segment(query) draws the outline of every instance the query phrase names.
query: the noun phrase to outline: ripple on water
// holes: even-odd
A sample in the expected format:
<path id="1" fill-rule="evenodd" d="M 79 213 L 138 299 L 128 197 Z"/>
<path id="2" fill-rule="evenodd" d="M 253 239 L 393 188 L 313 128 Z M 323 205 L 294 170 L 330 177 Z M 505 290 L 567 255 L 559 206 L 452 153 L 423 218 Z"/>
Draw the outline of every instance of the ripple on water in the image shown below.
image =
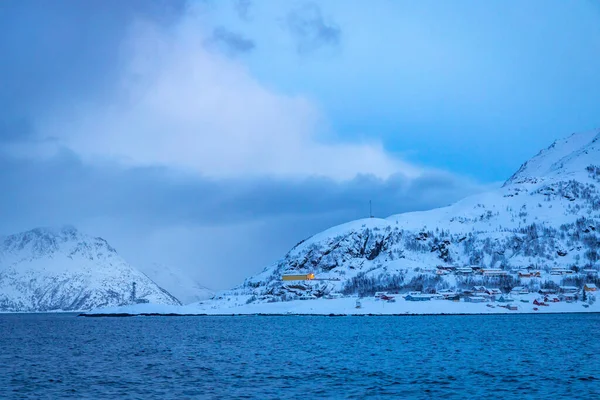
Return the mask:
<path id="1" fill-rule="evenodd" d="M 48 315 L 0 315 L 0 398 L 130 398 L 153 399 L 204 398 L 295 398 L 302 399 L 351 398 L 457 399 L 495 395 L 505 399 L 562 397 L 585 393 L 588 398 L 600 398 L 600 380 L 595 359 L 600 352 L 600 341 L 589 340 L 589 334 L 600 327 L 600 315 L 538 315 L 430 317 L 400 318 L 388 317 L 366 318 L 273 317 L 129 318 L 84 319 L 71 315 L 52 314 Z"/>

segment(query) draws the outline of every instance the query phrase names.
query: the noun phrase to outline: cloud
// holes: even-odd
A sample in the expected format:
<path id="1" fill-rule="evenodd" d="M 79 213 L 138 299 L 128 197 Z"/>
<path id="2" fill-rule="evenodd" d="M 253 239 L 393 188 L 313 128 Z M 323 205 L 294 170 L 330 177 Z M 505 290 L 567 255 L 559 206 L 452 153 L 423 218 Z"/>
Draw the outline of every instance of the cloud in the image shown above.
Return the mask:
<path id="1" fill-rule="evenodd" d="M 340 44 L 341 31 L 340 27 L 333 22 L 325 19 L 319 6 L 316 3 L 310 2 L 302 5 L 290 11 L 287 17 L 287 27 L 297 43 L 297 51 L 302 54 L 306 54 L 327 46 L 334 47 Z"/>
<path id="2" fill-rule="evenodd" d="M 112 96 L 102 104 L 69 106 L 63 113 L 51 113 L 38 127 L 48 136 L 60 138 L 64 144 L 88 161 L 108 159 L 132 166 L 158 165 L 188 170 L 212 177 L 259 176 L 263 175 L 297 177 L 318 175 L 339 179 L 350 179 L 360 173 L 386 177 L 396 173 L 417 176 L 422 170 L 387 154 L 380 143 L 352 143 L 335 140 L 318 108 L 307 98 L 276 93 L 262 85 L 237 61 L 206 50 L 202 40 L 211 34 L 204 31 L 198 15 L 191 9 L 178 25 L 168 29 L 146 22 L 139 22 L 133 26 L 129 39 L 122 48 L 124 69 Z M 222 30 L 219 37 L 229 43 L 242 43 Z"/>
<path id="3" fill-rule="evenodd" d="M 213 30 L 212 34 L 205 42 L 209 49 L 217 49 L 221 51 L 225 54 L 231 56 L 252 51 L 255 47 L 255 43 L 250 39 L 246 38 L 240 34 L 230 31 L 223 27 L 218 27 Z"/>
<path id="4" fill-rule="evenodd" d="M 294 180 L 264 177 L 219 179 L 179 173 L 166 168 L 150 167 L 123 168 L 113 165 L 88 165 L 67 149 L 57 155 L 41 160 L 29 160 L 0 154 L 0 170 L 12 172 L 0 177 L 0 186 L 12 195 L 0 199 L 0 217 L 4 221 L 30 219 L 34 226 L 36 219 L 52 225 L 70 219 L 72 223 L 84 219 L 109 217 L 121 219 L 131 224 L 153 228 L 186 224 L 208 226 L 233 224 L 266 219 L 294 216 L 340 213 L 352 218 L 360 218 L 368 213 L 368 201 L 372 199 L 376 216 L 383 217 L 399 212 L 419 210 L 440 206 L 483 188 L 465 179 L 441 172 L 429 172 L 412 180 L 403 175 L 394 175 L 386 179 L 362 174 L 350 180 L 340 181 L 322 177 L 310 177 Z M 20 209 L 19 215 L 12 214 L 14 209 Z"/>
<path id="5" fill-rule="evenodd" d="M 72 16 L 61 12 L 28 26 L 29 40 L 19 45 L 8 40 L 19 32 L 0 36 L 1 49 L 13 55 L 10 65 L 0 64 L 8 91 L 0 92 L 0 103 L 18 106 L 0 111 L 0 186 L 7 195 L 0 197 L 1 233 L 11 233 L 42 225 L 72 224 L 91 234 L 106 237 L 132 265 L 141 266 L 156 261 L 184 268 L 213 288 L 232 287 L 277 259 L 300 240 L 330 226 L 368 215 L 368 202 L 372 199 L 374 215 L 381 216 L 440 206 L 481 189 L 478 185 L 456 176 L 411 165 L 388 153 L 379 142 L 349 142 L 330 130 L 326 119 L 311 98 L 277 92 L 253 76 L 240 58 L 206 49 L 206 41 L 212 38 L 226 51 L 250 51 L 248 59 L 255 57 L 242 35 L 206 23 L 205 15 L 193 7 L 177 7 L 165 21 L 161 7 L 145 10 L 120 10 L 118 3 L 102 2 L 102 9 L 70 8 Z M 307 50 L 339 42 L 339 32 L 309 5 L 308 13 L 301 8 L 298 14 L 307 21 L 299 43 L 307 39 Z M 105 18 L 97 25 L 87 23 L 92 16 Z"/>
<path id="6" fill-rule="evenodd" d="M 250 10 L 252 5 L 252 1 L 250 0 L 234 0 L 233 2 L 235 11 L 240 18 L 241 19 L 245 21 L 249 21 L 251 19 L 250 16 Z"/>

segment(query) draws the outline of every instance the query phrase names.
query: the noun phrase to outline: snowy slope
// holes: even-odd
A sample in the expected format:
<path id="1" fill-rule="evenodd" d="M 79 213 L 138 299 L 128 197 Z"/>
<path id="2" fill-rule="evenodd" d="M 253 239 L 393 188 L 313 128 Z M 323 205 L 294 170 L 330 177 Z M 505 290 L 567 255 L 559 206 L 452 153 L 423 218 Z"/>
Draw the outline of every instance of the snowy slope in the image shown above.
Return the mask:
<path id="1" fill-rule="evenodd" d="M 266 302 L 318 297 L 337 292 L 347 294 L 370 293 L 378 289 L 412 290 L 429 288 L 466 287 L 474 282 L 454 276 L 437 276 L 436 266 L 476 266 L 507 270 L 511 275 L 501 281 L 489 279 L 484 284 L 505 285 L 505 289 L 522 284 L 538 287 L 545 282 L 580 284 L 586 277 L 575 274 L 566 278 L 549 275 L 551 268 L 598 270 L 600 255 L 600 130 L 574 135 L 556 142 L 524 164 L 501 188 L 464 199 L 450 206 L 429 211 L 393 215 L 385 219 L 364 219 L 333 227 L 298 244 L 282 258 L 236 288 L 219 294 L 216 299 L 250 295 L 248 302 Z M 517 271 L 526 267 L 542 271 L 541 279 L 519 282 Z M 317 280 L 282 282 L 281 276 L 289 273 L 314 273 Z"/>
<path id="2" fill-rule="evenodd" d="M 214 296 L 214 292 L 207 288 L 201 285 L 189 276 L 179 269 L 158 263 L 153 264 L 143 268 L 143 272 L 155 282 L 179 299 L 183 304 L 187 304 L 209 299 Z"/>
<path id="3" fill-rule="evenodd" d="M 96 307 L 121 305 L 137 301 L 148 301 L 154 303 L 176 305 L 180 302 L 141 272 L 124 261 L 104 239 L 87 236 L 71 227 L 58 229 L 39 228 L 0 239 L 0 311 L 88 310 Z M 136 296 L 132 297 L 133 282 L 136 284 Z"/>
<path id="4" fill-rule="evenodd" d="M 557 140 L 550 146 L 546 149 L 540 151 L 535 157 L 523 164 L 520 168 L 505 184 L 524 182 L 531 178 L 538 178 L 551 177 L 556 175 L 573 173 L 578 174 L 584 166 L 594 163 L 593 155 L 598 155 L 597 150 L 600 129 L 588 132 L 580 133 L 575 133 L 564 139 Z M 584 163 L 584 165 L 577 165 L 577 160 Z M 596 151 L 591 151 L 594 147 Z"/>

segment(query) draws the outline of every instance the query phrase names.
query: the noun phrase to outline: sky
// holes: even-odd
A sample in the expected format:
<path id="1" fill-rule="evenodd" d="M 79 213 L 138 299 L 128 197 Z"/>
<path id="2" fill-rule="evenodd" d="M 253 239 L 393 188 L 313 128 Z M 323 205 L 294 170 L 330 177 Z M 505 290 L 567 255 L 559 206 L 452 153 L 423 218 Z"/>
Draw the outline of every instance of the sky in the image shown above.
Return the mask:
<path id="1" fill-rule="evenodd" d="M 87 0 L 9 0 L 0 2 L 0 128 L 0 233 L 5 235 L 41 226 L 73 225 L 90 235 L 105 237 L 130 264 L 142 268 L 156 262 L 178 268 L 212 289 L 231 288 L 280 258 L 297 242 L 333 225 L 369 216 L 369 200 L 377 217 L 447 205 L 462 198 L 500 185 L 525 161 L 560 137 L 600 127 L 600 0 L 532 0 L 523 2 L 461 0 L 443 1 L 370 1 L 180 0 Z"/>

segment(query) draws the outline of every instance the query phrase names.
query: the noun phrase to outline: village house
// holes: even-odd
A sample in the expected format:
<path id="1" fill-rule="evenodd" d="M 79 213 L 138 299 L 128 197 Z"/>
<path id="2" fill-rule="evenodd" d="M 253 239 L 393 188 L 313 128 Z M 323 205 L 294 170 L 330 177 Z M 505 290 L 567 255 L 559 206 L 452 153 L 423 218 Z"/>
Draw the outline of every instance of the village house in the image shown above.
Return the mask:
<path id="1" fill-rule="evenodd" d="M 470 292 L 471 293 L 480 295 L 481 294 L 486 294 L 487 292 L 487 290 L 485 286 L 473 286 L 473 287 Z"/>
<path id="2" fill-rule="evenodd" d="M 514 300 L 503 295 L 496 300 L 499 302 L 504 303 L 513 302 Z"/>
<path id="3" fill-rule="evenodd" d="M 452 295 L 449 295 L 444 297 L 445 300 L 453 301 L 455 302 L 459 302 L 460 300 L 460 295 L 456 294 Z"/>
<path id="4" fill-rule="evenodd" d="M 577 287 L 573 286 L 560 286 L 559 288 L 561 293 L 576 293 L 580 290 Z"/>
<path id="5" fill-rule="evenodd" d="M 572 270 L 561 268 L 553 268 L 550 272 L 551 275 L 561 275 L 572 274 L 573 272 Z"/>
<path id="6" fill-rule="evenodd" d="M 519 286 L 513 288 L 510 293 L 512 295 L 517 295 L 528 294 L 529 292 L 529 290 L 525 287 Z"/>
<path id="7" fill-rule="evenodd" d="M 548 288 L 549 289 L 541 289 L 537 292 L 540 294 L 545 295 L 552 294 L 556 294 L 557 292 L 557 290 L 556 289 L 552 289 Z"/>
<path id="8" fill-rule="evenodd" d="M 450 297 L 458 297 L 458 293 L 450 289 L 443 289 L 439 291 L 438 290 L 438 295 L 442 296 L 443 299 L 447 299 Z"/>
<path id="9" fill-rule="evenodd" d="M 591 283 L 586 283 L 584 286 L 584 291 L 589 292 L 596 292 L 597 290 L 597 286 L 595 284 Z"/>
<path id="10" fill-rule="evenodd" d="M 473 269 L 470 267 L 460 267 L 455 270 L 455 274 L 458 275 L 466 275 L 473 274 Z"/>
<path id="11" fill-rule="evenodd" d="M 554 295 L 544 296 L 544 302 L 560 302 L 560 298 L 558 296 Z"/>
<path id="12" fill-rule="evenodd" d="M 576 293 L 564 293 L 559 296 L 560 301 L 571 302 L 576 301 L 578 297 Z"/>
<path id="13" fill-rule="evenodd" d="M 592 276 L 597 276 L 598 274 L 598 270 L 592 269 L 583 269 L 581 272 L 584 274 Z"/>
<path id="14" fill-rule="evenodd" d="M 503 270 L 499 269 L 483 269 L 482 272 L 484 276 L 504 276 L 508 275 L 508 271 Z"/>
<path id="15" fill-rule="evenodd" d="M 490 288 L 485 291 L 487 294 L 491 296 L 500 295 L 502 294 L 502 291 L 500 289 L 496 288 Z"/>
<path id="16" fill-rule="evenodd" d="M 465 297 L 464 301 L 466 302 L 473 303 L 482 303 L 486 302 L 486 299 L 484 297 L 478 296 L 468 296 L 470 297 Z"/>
<path id="17" fill-rule="evenodd" d="M 406 301 L 430 301 L 432 296 L 420 294 L 409 294 L 404 297 Z"/>
<path id="18" fill-rule="evenodd" d="M 522 270 L 518 272 L 519 278 L 528 278 L 541 277 L 541 272 L 539 271 L 534 271 Z"/>

